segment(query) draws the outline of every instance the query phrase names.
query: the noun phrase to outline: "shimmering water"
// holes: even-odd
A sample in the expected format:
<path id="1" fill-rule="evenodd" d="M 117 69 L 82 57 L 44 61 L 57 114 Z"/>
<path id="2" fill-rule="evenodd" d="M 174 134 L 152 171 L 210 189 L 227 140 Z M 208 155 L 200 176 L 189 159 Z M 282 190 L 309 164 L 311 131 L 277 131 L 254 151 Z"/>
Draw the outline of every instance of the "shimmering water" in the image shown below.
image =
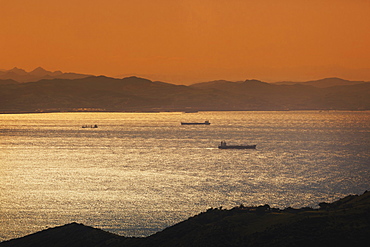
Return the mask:
<path id="1" fill-rule="evenodd" d="M 311 206 L 315 207 L 321 201 L 329 202 L 349 194 L 359 194 L 370 188 L 370 112 L 288 112 L 212 112 L 186 113 L 64 113 L 0 115 L 0 240 L 18 237 L 50 227 L 75 221 L 127 236 L 147 236 L 212 207 L 230 208 L 241 204 L 248 205 L 268 204 L 279 208 Z M 216 147 L 222 139 L 232 144 L 257 144 L 257 150 L 220 150 Z M 181 126 L 180 121 L 202 121 L 209 120 L 212 124 L 208 126 Z M 81 128 L 81 125 L 97 124 L 99 129 Z"/>

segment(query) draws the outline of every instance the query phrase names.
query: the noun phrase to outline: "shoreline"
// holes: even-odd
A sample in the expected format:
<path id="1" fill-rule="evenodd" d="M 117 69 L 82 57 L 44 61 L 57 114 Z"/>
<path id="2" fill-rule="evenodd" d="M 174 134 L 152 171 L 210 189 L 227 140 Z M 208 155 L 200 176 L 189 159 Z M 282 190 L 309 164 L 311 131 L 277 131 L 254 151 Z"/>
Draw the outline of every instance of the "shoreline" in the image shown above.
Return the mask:
<path id="1" fill-rule="evenodd" d="M 300 109 L 294 109 L 290 110 L 198 110 L 189 112 L 184 110 L 148 110 L 116 111 L 107 111 L 103 110 L 99 111 L 98 110 L 86 111 L 82 111 L 78 110 L 74 111 L 62 110 L 56 110 L 34 111 L 0 111 L 0 113 L 5 115 L 9 114 L 32 114 L 55 113 L 181 113 L 192 114 L 200 112 L 365 112 L 370 111 L 370 109 L 308 109 L 304 110 Z"/>

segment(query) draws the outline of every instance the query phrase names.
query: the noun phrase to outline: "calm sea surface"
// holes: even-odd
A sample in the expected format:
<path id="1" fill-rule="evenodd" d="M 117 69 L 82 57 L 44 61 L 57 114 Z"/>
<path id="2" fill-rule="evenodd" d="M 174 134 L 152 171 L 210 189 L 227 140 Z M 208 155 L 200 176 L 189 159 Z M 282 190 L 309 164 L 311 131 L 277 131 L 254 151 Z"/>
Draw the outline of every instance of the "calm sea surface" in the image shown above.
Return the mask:
<path id="1" fill-rule="evenodd" d="M 247 206 L 267 204 L 278 208 L 311 206 L 316 207 L 319 202 L 329 202 L 350 194 L 360 194 L 370 189 L 370 112 L 210 112 L 188 113 L 60 113 L 0 115 L 0 241 L 18 237 L 48 228 L 75 221 L 127 236 L 147 236 L 212 207 L 232 208 L 242 203 Z M 257 150 L 219 150 L 217 146 L 222 139 L 231 144 L 257 144 Z M 213 124 L 209 126 L 181 126 L 180 121 L 197 122 L 208 120 Z M 81 126 L 98 124 L 99 128 L 81 128 Z"/>

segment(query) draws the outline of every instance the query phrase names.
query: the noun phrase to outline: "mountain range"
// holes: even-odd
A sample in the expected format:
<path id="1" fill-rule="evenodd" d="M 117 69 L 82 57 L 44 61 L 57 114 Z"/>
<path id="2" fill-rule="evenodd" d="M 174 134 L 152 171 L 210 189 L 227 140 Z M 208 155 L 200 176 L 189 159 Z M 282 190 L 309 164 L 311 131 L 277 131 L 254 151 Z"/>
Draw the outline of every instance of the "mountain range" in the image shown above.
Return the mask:
<path id="1" fill-rule="evenodd" d="M 27 74 L 42 77 L 56 77 L 24 83 L 9 78 L 0 80 L 0 113 L 42 112 L 69 111 L 115 111 L 119 112 L 142 111 L 156 112 L 161 111 L 190 111 L 269 110 L 370 110 L 370 82 L 345 80 L 338 78 L 328 78 L 316 81 L 302 82 L 290 82 L 268 83 L 257 80 L 250 80 L 235 82 L 222 80 L 192 84 L 188 86 L 178 85 L 135 77 L 129 77 L 121 79 L 102 76 L 91 76 L 78 74 L 57 72 L 48 72 L 39 68 Z M 66 79 L 61 77 L 80 77 Z M 22 74 L 19 69 L 12 69 Z"/>
<path id="2" fill-rule="evenodd" d="M 15 67 L 13 69 L 7 70 L 0 70 L 0 80 L 8 80 L 10 83 L 10 80 L 15 81 L 12 83 L 18 82 L 20 83 L 38 81 L 38 80 L 47 79 L 75 79 L 82 78 L 90 76 L 90 75 L 79 74 L 75 73 L 64 73 L 60 71 L 48 71 L 40 67 L 37 68 L 29 72 L 26 72 L 25 70 Z"/>
<path id="3" fill-rule="evenodd" d="M 1 242 L 0 247 L 29 247 L 33 246 L 44 247 L 52 246 L 87 247 L 96 247 L 100 246 L 113 247 L 123 246 L 128 247 L 170 247 L 174 246 L 183 247 L 191 246 L 196 247 L 227 247 L 272 246 L 276 247 L 299 246 L 369 246 L 370 226 L 370 191 L 360 195 L 350 195 L 331 203 L 321 202 L 318 209 L 307 207 L 296 209 L 289 207 L 285 209 L 272 208 L 267 204 L 254 207 L 238 206 L 231 209 L 211 208 L 206 211 L 145 238 L 124 237 L 95 228 L 76 223 L 72 223 L 57 227 L 48 229 L 16 239 Z"/>

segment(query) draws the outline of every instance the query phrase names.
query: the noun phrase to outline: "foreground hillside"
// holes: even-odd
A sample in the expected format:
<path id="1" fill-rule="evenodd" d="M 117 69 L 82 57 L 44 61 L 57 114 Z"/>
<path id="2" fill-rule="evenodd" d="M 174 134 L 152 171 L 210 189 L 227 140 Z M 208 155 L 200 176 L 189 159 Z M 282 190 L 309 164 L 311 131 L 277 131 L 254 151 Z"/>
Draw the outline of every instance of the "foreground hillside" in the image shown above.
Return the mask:
<path id="1" fill-rule="evenodd" d="M 68 224 L 63 226 L 49 229 L 17 239 L 0 243 L 0 247 L 13 246 L 21 247 L 32 246 L 120 246 L 126 247 L 137 246 L 145 247 L 150 246 L 200 246 L 204 247 L 211 246 L 231 246 L 235 247 L 242 246 L 370 246 L 370 192 L 366 192 L 360 196 L 354 195 L 348 196 L 332 203 L 320 203 L 320 209 L 304 208 L 298 209 L 288 208 L 283 210 L 271 208 L 267 205 L 256 207 L 246 207 L 242 205 L 229 210 L 223 210 L 222 208 L 210 209 L 205 212 L 188 219 L 153 235 L 145 238 L 128 238 L 105 232 L 101 230 L 75 223 Z"/>
<path id="2" fill-rule="evenodd" d="M 131 111 L 196 111 L 231 110 L 370 110 L 370 82 L 352 82 L 340 80 L 324 80 L 312 83 L 286 85 L 272 84 L 254 80 L 247 80 L 243 82 L 237 82 L 219 81 L 196 84 L 189 86 L 177 85 L 160 82 L 155 82 L 142 78 L 132 77 L 118 79 L 101 76 L 92 76 L 78 79 L 51 79 L 25 83 L 17 83 L 11 80 L 0 80 L 0 113 L 41 112 L 74 111 L 116 111 L 120 112 Z"/>

